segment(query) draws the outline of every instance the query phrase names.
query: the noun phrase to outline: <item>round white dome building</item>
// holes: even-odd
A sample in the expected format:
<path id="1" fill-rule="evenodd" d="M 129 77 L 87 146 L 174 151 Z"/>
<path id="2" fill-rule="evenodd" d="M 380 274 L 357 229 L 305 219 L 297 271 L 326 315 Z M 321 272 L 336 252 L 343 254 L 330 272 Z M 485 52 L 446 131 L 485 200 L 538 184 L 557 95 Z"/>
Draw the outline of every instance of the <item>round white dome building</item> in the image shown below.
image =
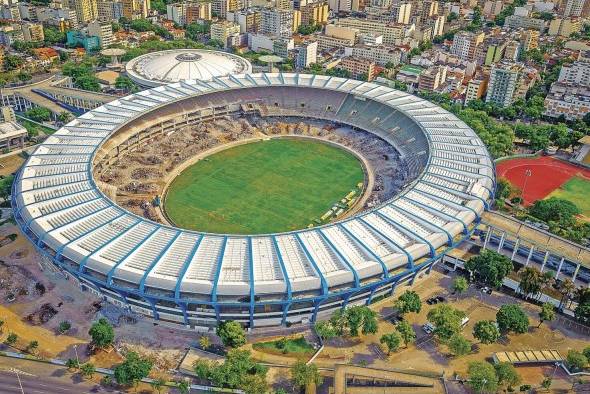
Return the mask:
<path id="1" fill-rule="evenodd" d="M 241 57 L 225 52 L 200 49 L 175 49 L 150 53 L 134 58 L 126 64 L 126 72 L 133 81 L 145 87 L 154 87 L 184 80 L 202 80 L 207 81 L 217 77 L 221 77 L 236 74 L 251 73 L 252 67 L 249 61 Z"/>

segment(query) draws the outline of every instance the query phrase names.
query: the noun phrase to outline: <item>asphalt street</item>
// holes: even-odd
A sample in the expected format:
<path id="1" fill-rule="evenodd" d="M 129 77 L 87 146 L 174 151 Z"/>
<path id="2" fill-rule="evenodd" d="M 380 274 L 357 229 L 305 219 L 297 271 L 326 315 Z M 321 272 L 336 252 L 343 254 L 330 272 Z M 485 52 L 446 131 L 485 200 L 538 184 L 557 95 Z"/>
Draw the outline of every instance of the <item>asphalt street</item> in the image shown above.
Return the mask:
<path id="1" fill-rule="evenodd" d="M 108 392 L 97 385 L 83 383 L 77 384 L 69 383 L 53 378 L 38 376 L 16 369 L 6 369 L 0 371 L 0 394 L 56 394 L 60 393 L 67 394 L 76 394 L 89 393 Z"/>

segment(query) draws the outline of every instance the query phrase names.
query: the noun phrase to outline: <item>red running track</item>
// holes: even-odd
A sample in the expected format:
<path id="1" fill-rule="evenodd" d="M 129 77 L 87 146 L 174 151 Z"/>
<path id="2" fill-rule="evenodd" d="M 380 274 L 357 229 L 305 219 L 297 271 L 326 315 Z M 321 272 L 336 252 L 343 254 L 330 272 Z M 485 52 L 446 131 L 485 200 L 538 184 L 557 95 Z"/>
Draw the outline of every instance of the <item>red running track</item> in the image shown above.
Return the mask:
<path id="1" fill-rule="evenodd" d="M 579 167 L 548 156 L 543 156 L 539 158 L 529 158 L 515 159 L 503 161 L 497 164 L 496 171 L 498 178 L 506 178 L 516 187 L 522 190 L 525 187 L 523 196 L 524 204 L 528 205 L 537 200 L 544 198 L 575 175 L 590 179 L 590 170 Z M 526 181 L 526 188 L 525 185 L 525 176 L 526 170 L 531 170 L 531 175 Z"/>

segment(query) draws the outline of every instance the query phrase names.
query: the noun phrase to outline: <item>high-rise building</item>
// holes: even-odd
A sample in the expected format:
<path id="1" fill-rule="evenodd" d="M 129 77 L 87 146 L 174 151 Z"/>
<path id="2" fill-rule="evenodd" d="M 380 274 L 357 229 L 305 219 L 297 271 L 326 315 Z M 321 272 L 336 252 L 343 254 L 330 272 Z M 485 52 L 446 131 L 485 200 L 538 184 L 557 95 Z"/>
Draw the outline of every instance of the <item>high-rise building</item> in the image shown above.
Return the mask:
<path id="1" fill-rule="evenodd" d="M 277 9 L 263 9 L 261 12 L 261 21 L 260 32 L 264 34 L 280 37 L 290 37 L 293 32 L 294 23 L 293 22 L 293 10 Z"/>
<path id="2" fill-rule="evenodd" d="M 444 32 L 444 27 L 446 19 L 446 17 L 442 15 L 438 15 L 440 16 L 432 16 L 428 23 L 432 28 L 432 38 L 442 35 Z"/>
<path id="3" fill-rule="evenodd" d="M 316 63 L 317 59 L 317 55 L 318 43 L 314 41 L 308 41 L 303 44 L 295 48 L 296 53 L 295 60 L 295 64 L 297 69 L 301 69 L 309 67 L 312 63 Z"/>
<path id="4" fill-rule="evenodd" d="M 97 3 L 96 0 L 75 0 L 74 4 L 76 12 L 78 22 L 85 23 L 89 22 L 95 19 L 97 19 L 98 15 Z"/>
<path id="5" fill-rule="evenodd" d="M 276 0 L 275 7 L 279 9 L 293 9 L 293 1 L 291 0 Z"/>
<path id="6" fill-rule="evenodd" d="M 225 20 L 211 24 L 211 30 L 210 34 L 212 39 L 218 40 L 223 43 L 225 48 L 227 46 L 227 42 L 229 37 L 240 33 L 240 27 L 238 24 Z"/>
<path id="7" fill-rule="evenodd" d="M 123 4 L 121 0 L 97 0 L 98 20 L 101 22 L 107 22 L 118 21 L 123 15 Z"/>
<path id="8" fill-rule="evenodd" d="M 573 34 L 581 31 L 582 26 L 581 21 L 577 18 L 554 18 L 550 23 L 549 27 L 548 34 L 552 36 L 557 36 L 568 37 Z"/>
<path id="9" fill-rule="evenodd" d="M 228 12 L 227 16 L 227 20 L 234 22 L 240 25 L 240 33 L 255 33 L 259 31 L 261 18 L 261 12 L 257 9 L 247 9 L 245 10 L 241 10 L 234 12 Z"/>
<path id="10" fill-rule="evenodd" d="M 590 0 L 562 0 L 558 9 L 558 12 L 565 17 L 586 17 L 590 15 Z"/>
<path id="11" fill-rule="evenodd" d="M 478 46 L 476 50 L 475 61 L 480 65 L 490 66 L 492 64 L 498 62 L 503 58 L 505 51 L 507 43 L 506 38 L 494 37 L 488 37 Z"/>
<path id="12" fill-rule="evenodd" d="M 383 43 L 386 44 L 395 45 L 397 41 L 405 37 L 407 28 L 407 26 L 396 24 L 390 24 L 378 21 L 365 19 L 347 18 L 341 18 L 336 23 L 337 26 L 355 29 L 364 34 L 379 34 L 383 36 Z"/>
<path id="13" fill-rule="evenodd" d="M 492 65 L 490 72 L 490 78 L 486 98 L 486 102 L 494 103 L 502 107 L 510 106 L 514 101 L 518 82 L 524 67 L 517 63 L 504 62 Z"/>
<path id="14" fill-rule="evenodd" d="M 113 43 L 113 34 L 112 27 L 111 23 L 102 23 L 98 21 L 94 21 L 88 24 L 88 34 L 91 36 L 98 36 L 100 45 L 103 48 L 107 47 Z"/>
<path id="15" fill-rule="evenodd" d="M 212 2 L 197 2 L 195 3 L 187 3 L 186 12 L 186 23 L 189 24 L 194 22 L 198 20 L 205 20 L 210 21 L 212 18 Z"/>
<path id="16" fill-rule="evenodd" d="M 578 60 L 572 63 L 562 65 L 558 78 L 558 82 L 575 85 L 590 86 L 590 51 L 581 51 Z"/>
<path id="17" fill-rule="evenodd" d="M 123 16 L 131 20 L 146 18 L 148 16 L 151 5 L 151 0 L 123 0 Z"/>
<path id="18" fill-rule="evenodd" d="M 451 53 L 456 55 L 463 60 L 470 61 L 475 61 L 476 47 L 481 44 L 485 36 L 484 33 L 462 32 L 456 34 L 453 39 L 453 43 L 451 49 Z"/>
<path id="19" fill-rule="evenodd" d="M 341 11 L 348 12 L 352 10 L 353 6 L 353 0 L 329 0 L 328 5 L 329 5 L 329 9 L 335 12 L 339 12 Z"/>
<path id="20" fill-rule="evenodd" d="M 465 96 L 464 105 L 466 105 L 471 101 L 482 98 L 486 92 L 488 84 L 488 75 L 477 75 L 472 78 L 468 83 Z"/>
<path id="21" fill-rule="evenodd" d="M 532 49 L 538 48 L 539 37 L 540 35 L 539 31 L 535 30 L 526 30 L 521 33 L 520 38 L 521 43 L 524 51 L 528 51 Z"/>
<path id="22" fill-rule="evenodd" d="M 44 35 L 43 25 L 39 23 L 24 23 L 22 26 L 22 30 L 25 41 L 44 41 L 45 36 Z"/>
<path id="23" fill-rule="evenodd" d="M 234 12 L 244 8 L 244 4 L 243 4 L 242 0 L 212 0 L 212 13 L 216 14 L 219 18 L 226 18 L 228 12 Z"/>
<path id="24" fill-rule="evenodd" d="M 446 81 L 447 67 L 445 66 L 432 66 L 420 74 L 419 78 L 418 89 L 421 91 L 427 91 L 432 92 L 439 88 Z"/>
<path id="25" fill-rule="evenodd" d="M 328 19 L 329 8 L 327 0 L 318 0 L 320 1 L 309 2 L 302 6 L 300 6 L 299 10 L 301 13 L 301 24 L 305 25 L 316 24 L 326 24 Z"/>
<path id="26" fill-rule="evenodd" d="M 412 4 L 407 2 L 402 3 L 398 3 L 394 4 L 391 8 L 391 15 L 393 19 L 393 22 L 403 24 L 409 24 L 410 20 L 411 12 L 412 8 Z"/>
<path id="27" fill-rule="evenodd" d="M 171 20 L 180 25 L 184 25 L 187 23 L 186 19 L 187 3 L 182 2 L 178 3 L 166 4 L 166 19 Z"/>
<path id="28" fill-rule="evenodd" d="M 349 56 L 343 58 L 339 66 L 344 69 L 350 72 L 353 77 L 356 78 L 364 77 L 368 81 L 372 81 L 376 74 L 375 69 L 376 71 L 375 63 L 368 59 Z"/>

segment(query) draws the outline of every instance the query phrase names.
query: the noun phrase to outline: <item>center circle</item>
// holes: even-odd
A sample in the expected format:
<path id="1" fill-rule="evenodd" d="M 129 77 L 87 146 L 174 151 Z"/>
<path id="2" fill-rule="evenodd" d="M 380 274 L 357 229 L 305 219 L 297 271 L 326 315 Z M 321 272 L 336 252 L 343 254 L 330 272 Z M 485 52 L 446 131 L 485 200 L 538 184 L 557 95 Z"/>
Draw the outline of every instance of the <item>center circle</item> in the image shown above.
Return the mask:
<path id="1" fill-rule="evenodd" d="M 179 227 L 213 233 L 254 234 L 285 232 L 323 224 L 344 217 L 360 198 L 365 188 L 365 167 L 356 155 L 342 147 L 321 141 L 305 138 L 274 138 L 231 147 L 203 158 L 181 172 L 170 184 L 165 192 L 163 207 L 167 219 Z"/>
<path id="2" fill-rule="evenodd" d="M 199 60 L 202 56 L 196 53 L 181 53 L 175 57 L 175 59 L 181 62 L 193 62 Z"/>

